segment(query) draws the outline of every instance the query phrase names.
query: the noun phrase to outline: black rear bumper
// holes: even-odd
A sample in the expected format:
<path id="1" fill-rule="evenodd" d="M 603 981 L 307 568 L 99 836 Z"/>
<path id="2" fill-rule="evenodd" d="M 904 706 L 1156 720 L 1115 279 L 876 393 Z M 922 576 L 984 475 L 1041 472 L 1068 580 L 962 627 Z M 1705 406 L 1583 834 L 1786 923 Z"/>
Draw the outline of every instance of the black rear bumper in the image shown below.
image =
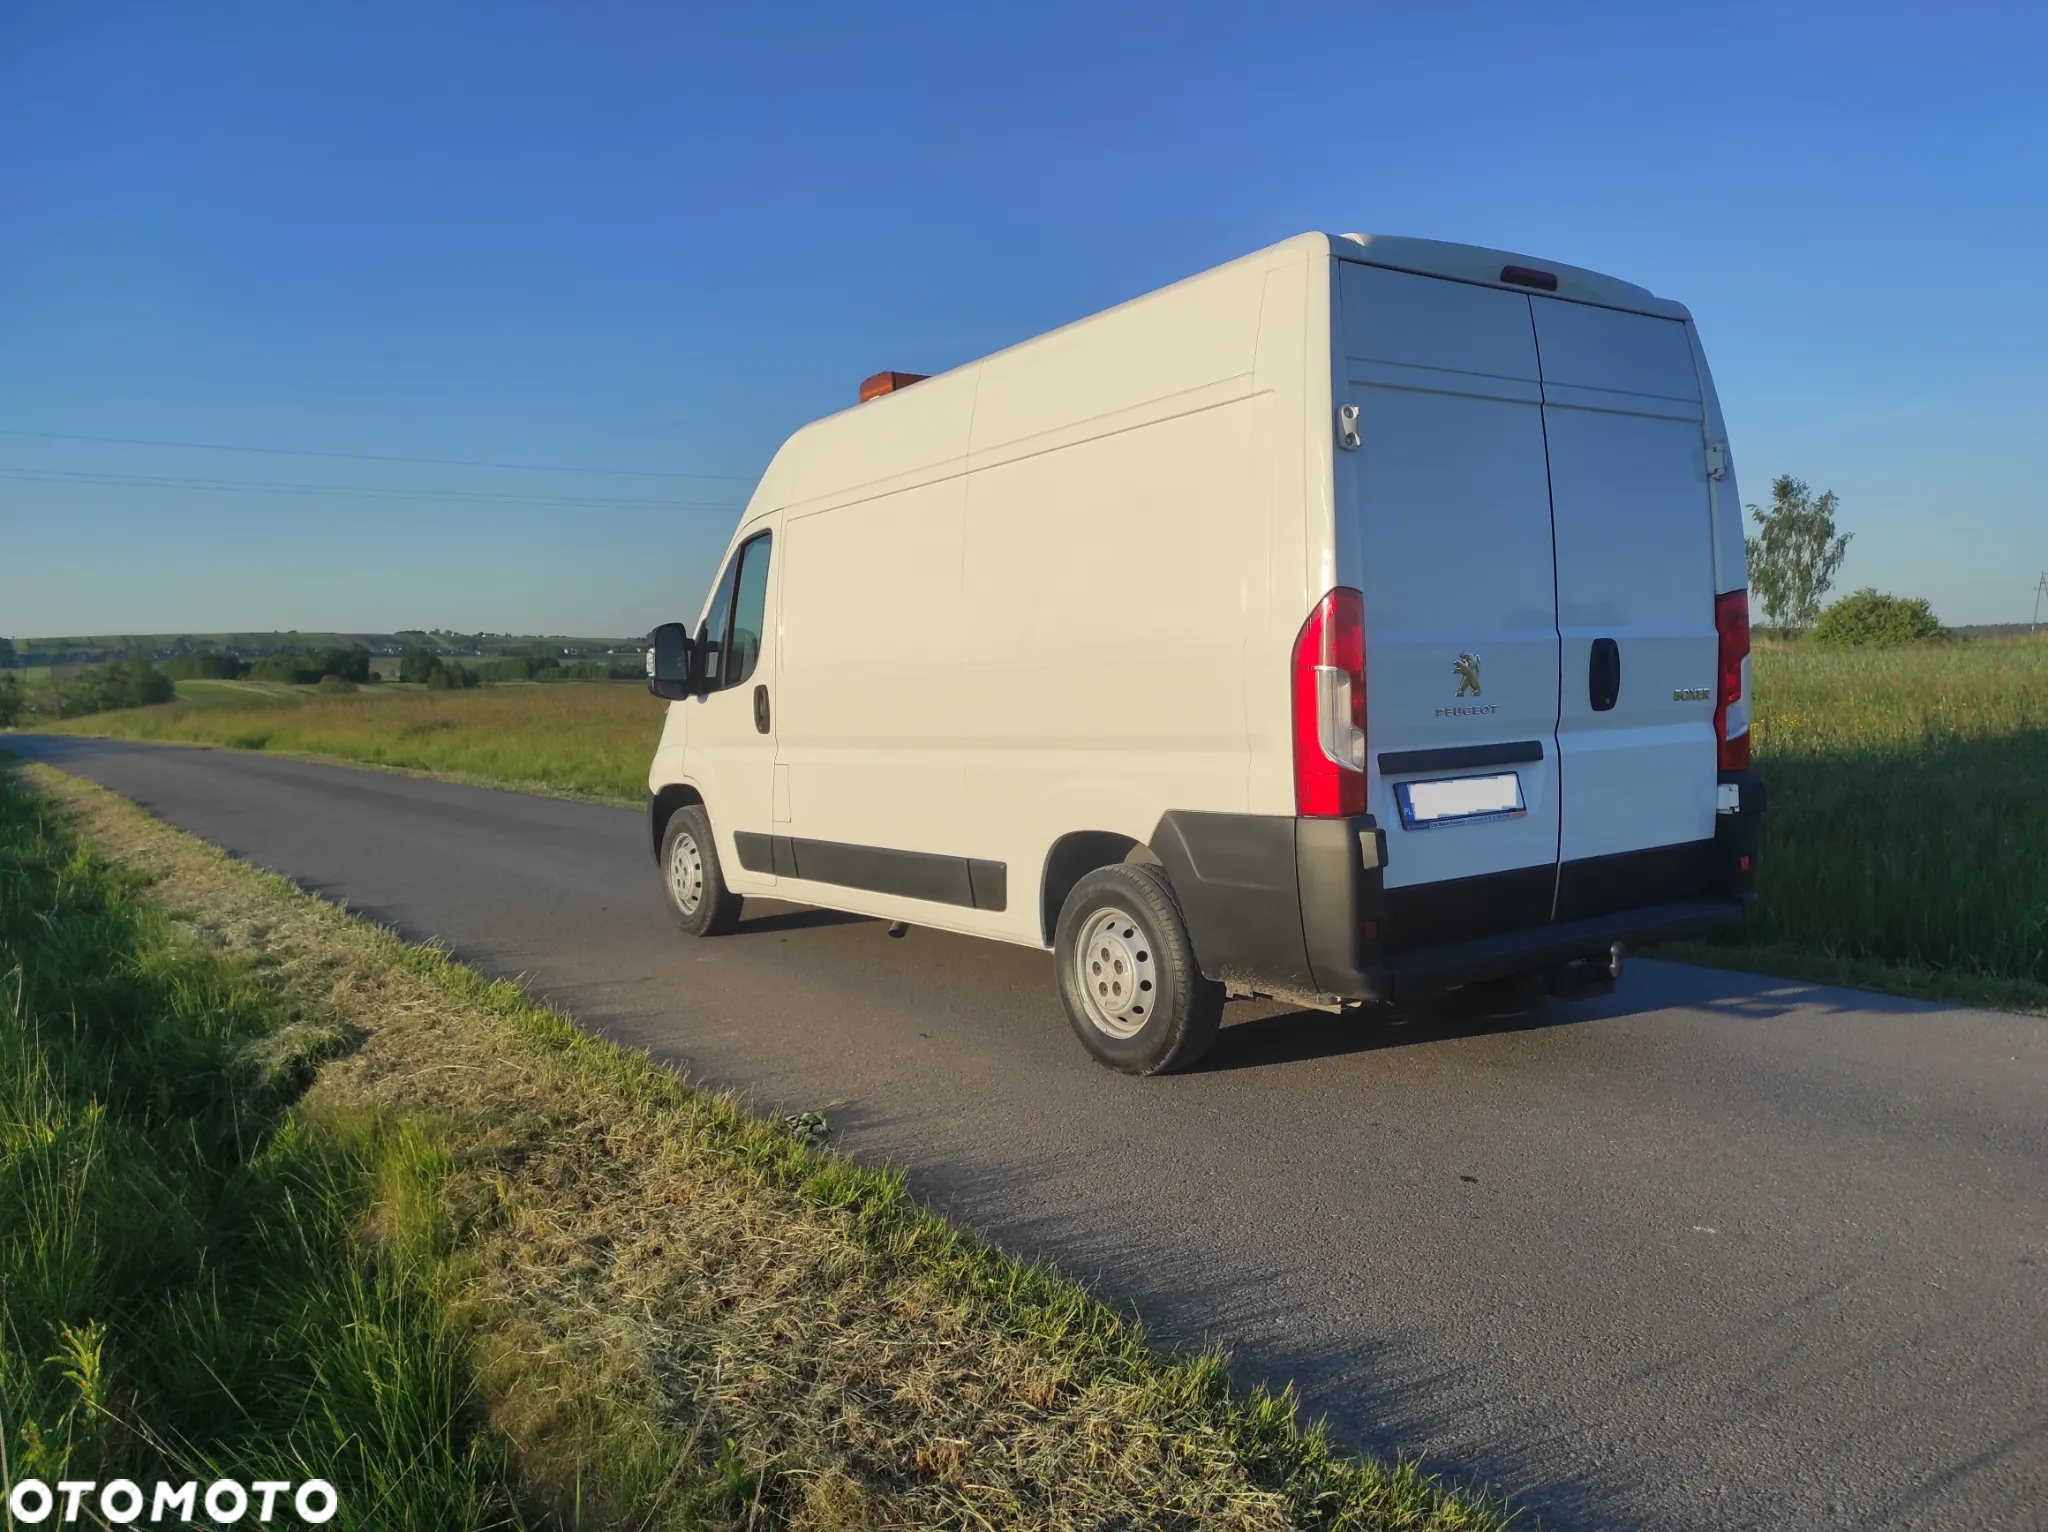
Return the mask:
<path id="1" fill-rule="evenodd" d="M 1428 991 L 1474 981 L 1534 970 L 1603 952 L 1617 942 L 1632 945 L 1698 934 L 1740 920 L 1746 909 L 1742 900 L 1728 897 L 1707 897 L 1635 908 L 1573 921 L 1555 922 L 1461 942 L 1444 943 L 1390 956 L 1383 965 L 1389 982 L 1388 998 L 1403 992 Z"/>
<path id="2" fill-rule="evenodd" d="M 1423 886 L 1386 888 L 1387 836 L 1370 815 L 1345 819 L 1169 812 L 1151 839 L 1179 900 L 1204 974 L 1238 988 L 1322 1000 L 1379 1000 L 1553 965 L 1605 952 L 1615 943 L 1634 944 L 1694 934 L 1741 918 L 1751 901 L 1763 800 L 1761 785 L 1750 772 L 1724 776 L 1739 807 L 1718 815 L 1713 839 Z"/>

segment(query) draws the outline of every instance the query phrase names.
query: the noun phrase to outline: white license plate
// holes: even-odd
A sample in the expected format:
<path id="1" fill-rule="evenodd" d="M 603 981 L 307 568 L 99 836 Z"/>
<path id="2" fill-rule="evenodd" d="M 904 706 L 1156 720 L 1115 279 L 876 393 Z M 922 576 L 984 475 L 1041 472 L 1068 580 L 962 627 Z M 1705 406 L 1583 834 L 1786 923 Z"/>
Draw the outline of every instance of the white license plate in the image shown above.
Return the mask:
<path id="1" fill-rule="evenodd" d="M 1458 823 L 1475 823 L 1526 815 L 1518 773 L 1510 772 L 1491 775 L 1396 783 L 1395 790 L 1403 827 L 1412 830 Z"/>

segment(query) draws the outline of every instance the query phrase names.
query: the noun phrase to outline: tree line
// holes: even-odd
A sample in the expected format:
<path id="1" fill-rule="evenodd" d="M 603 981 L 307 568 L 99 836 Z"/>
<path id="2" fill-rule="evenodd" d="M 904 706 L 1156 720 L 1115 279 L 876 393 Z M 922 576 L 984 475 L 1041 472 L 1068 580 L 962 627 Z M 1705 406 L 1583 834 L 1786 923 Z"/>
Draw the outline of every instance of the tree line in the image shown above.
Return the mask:
<path id="1" fill-rule="evenodd" d="M 407 649 L 400 663 L 399 679 L 437 689 L 464 689 L 480 685 L 523 681 L 552 682 L 638 679 L 642 673 L 641 664 L 613 659 L 561 660 L 549 655 L 521 657 L 512 656 L 480 660 L 472 665 L 421 646 Z"/>
<path id="2" fill-rule="evenodd" d="M 12 727 L 28 716 L 38 715 L 61 718 L 170 701 L 175 694 L 173 679 L 157 668 L 147 650 L 136 647 L 125 661 L 82 669 L 66 683 L 32 689 L 24 687 L 10 667 L 0 679 L 0 727 Z M 11 643 L 3 659 L 12 662 Z"/>

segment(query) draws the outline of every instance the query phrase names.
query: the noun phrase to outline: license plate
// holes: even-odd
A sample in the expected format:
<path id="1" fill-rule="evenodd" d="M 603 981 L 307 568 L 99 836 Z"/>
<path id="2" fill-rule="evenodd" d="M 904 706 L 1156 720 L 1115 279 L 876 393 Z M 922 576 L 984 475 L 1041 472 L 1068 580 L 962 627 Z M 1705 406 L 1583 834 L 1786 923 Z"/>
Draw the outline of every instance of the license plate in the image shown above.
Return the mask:
<path id="1" fill-rule="evenodd" d="M 1451 778 L 1395 784 L 1395 792 L 1403 826 L 1411 830 L 1523 817 L 1526 813 L 1517 771 L 1484 776 Z"/>

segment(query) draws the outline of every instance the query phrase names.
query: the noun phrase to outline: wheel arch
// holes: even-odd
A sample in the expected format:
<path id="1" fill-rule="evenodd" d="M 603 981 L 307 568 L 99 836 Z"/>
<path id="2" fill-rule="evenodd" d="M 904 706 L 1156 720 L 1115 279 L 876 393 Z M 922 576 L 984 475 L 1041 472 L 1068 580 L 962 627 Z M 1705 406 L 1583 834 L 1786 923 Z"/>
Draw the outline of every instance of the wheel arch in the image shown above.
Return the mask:
<path id="1" fill-rule="evenodd" d="M 1160 858 L 1144 843 L 1126 833 L 1097 830 L 1070 831 L 1057 839 L 1047 853 L 1041 885 L 1041 939 L 1048 948 L 1053 945 L 1061 909 L 1076 884 L 1089 873 L 1103 867 L 1125 862 L 1141 863 L 1160 868 Z"/>
<path id="2" fill-rule="evenodd" d="M 704 800 L 697 788 L 687 783 L 672 783 L 649 794 L 649 821 L 653 856 L 659 859 L 667 825 L 677 810 L 687 806 L 703 806 Z"/>

